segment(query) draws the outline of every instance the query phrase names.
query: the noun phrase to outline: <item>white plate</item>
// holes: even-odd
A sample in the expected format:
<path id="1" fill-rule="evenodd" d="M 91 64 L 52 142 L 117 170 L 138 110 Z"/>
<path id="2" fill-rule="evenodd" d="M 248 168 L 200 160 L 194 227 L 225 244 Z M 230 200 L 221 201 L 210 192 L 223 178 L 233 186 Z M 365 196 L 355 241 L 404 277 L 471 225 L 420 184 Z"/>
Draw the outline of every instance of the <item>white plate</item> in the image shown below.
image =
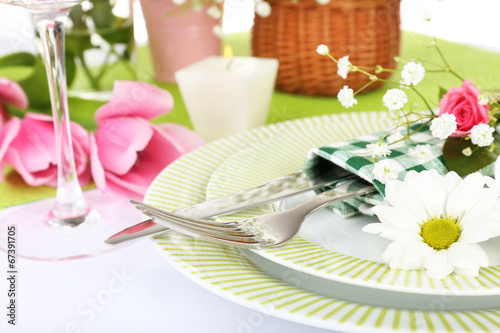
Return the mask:
<path id="1" fill-rule="evenodd" d="M 260 268 L 239 250 L 195 239 L 171 231 L 153 239 L 154 245 L 166 260 L 193 281 L 221 296 L 238 303 L 274 316 L 314 326 L 350 332 L 364 332 L 376 329 L 381 332 L 396 331 L 400 332 L 427 331 L 435 332 L 496 331 L 500 330 L 500 309 L 494 309 L 470 311 L 441 311 L 441 305 L 449 301 L 449 297 L 435 297 L 435 311 L 408 310 L 355 303 L 309 291 L 299 287 L 310 275 L 299 275 L 295 270 L 285 269 L 279 279 Z M 301 119 L 264 127 L 216 141 L 183 157 L 164 170 L 151 185 L 145 201 L 166 209 L 174 209 L 194 204 L 205 199 L 206 186 L 214 170 L 234 152 L 264 141 L 276 139 L 285 133 L 310 129 L 314 131 L 318 125 L 326 123 L 337 123 L 339 129 L 345 130 L 354 136 L 374 131 L 383 126 L 383 115 L 375 113 L 358 113 Z"/>

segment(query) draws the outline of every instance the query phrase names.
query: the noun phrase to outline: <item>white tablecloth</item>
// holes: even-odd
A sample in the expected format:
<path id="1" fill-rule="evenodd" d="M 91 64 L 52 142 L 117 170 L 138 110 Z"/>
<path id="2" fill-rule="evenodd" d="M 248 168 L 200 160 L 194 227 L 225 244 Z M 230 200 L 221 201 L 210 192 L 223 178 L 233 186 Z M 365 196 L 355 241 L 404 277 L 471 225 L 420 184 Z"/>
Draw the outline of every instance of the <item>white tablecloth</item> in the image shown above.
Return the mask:
<path id="1" fill-rule="evenodd" d="M 163 259 L 148 239 L 143 239 L 99 256 L 89 258 L 56 262 L 46 262 L 23 259 L 18 259 L 17 303 L 16 326 L 8 325 L 7 307 L 8 302 L 7 255 L 0 251 L 0 332 L 52 333 L 89 332 L 93 333 L 160 332 L 203 332 L 208 333 L 235 332 L 239 333 L 264 332 L 302 332 L 319 333 L 328 331 L 287 321 L 238 305 L 208 291 L 199 286 L 180 273 Z M 131 213 L 136 215 L 139 222 L 142 215 L 131 206 Z M 0 218 L 10 210 L 0 211 Z M 23 246 L 19 240 L 18 249 Z"/>

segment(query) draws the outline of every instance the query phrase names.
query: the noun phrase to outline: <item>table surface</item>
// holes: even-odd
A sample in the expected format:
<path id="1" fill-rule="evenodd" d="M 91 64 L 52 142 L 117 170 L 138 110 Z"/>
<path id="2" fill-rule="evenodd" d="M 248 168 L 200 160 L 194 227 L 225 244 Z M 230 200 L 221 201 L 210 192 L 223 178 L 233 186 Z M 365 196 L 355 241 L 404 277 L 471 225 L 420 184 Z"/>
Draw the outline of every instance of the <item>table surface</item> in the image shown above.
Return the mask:
<path id="1" fill-rule="evenodd" d="M 149 239 L 141 239 L 99 256 L 75 260 L 56 262 L 45 262 L 22 259 L 18 258 L 17 305 L 17 319 L 15 328 L 7 323 L 6 310 L 8 283 L 6 279 L 7 263 L 6 253 L 0 252 L 0 270 L 6 273 L 0 277 L 0 302 L 2 310 L 0 318 L 0 332 L 38 332 L 63 333 L 90 332 L 94 333 L 131 332 L 204 332 L 208 333 L 235 332 L 302 332 L 319 333 L 328 331 L 284 320 L 238 305 L 208 291 L 187 278 L 170 265 L 159 255 Z M 10 208 L 0 211 L 0 218 L 14 209 Z M 140 213 L 131 207 L 131 214 L 136 214 L 138 222 L 141 217 Z"/>

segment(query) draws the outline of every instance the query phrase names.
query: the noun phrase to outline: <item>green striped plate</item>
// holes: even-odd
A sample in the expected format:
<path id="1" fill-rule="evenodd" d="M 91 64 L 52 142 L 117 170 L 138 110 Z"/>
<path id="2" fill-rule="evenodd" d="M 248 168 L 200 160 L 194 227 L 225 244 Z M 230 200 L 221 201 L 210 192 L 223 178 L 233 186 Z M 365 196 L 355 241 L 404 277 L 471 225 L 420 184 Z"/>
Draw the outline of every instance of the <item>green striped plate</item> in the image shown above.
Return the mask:
<path id="1" fill-rule="evenodd" d="M 432 308 L 437 311 L 407 310 L 345 301 L 306 290 L 300 287 L 300 282 L 303 277 L 292 270 L 287 272 L 285 276 L 275 277 L 259 267 L 240 250 L 226 247 L 195 239 L 173 232 L 168 232 L 153 239 L 154 245 L 167 261 L 195 282 L 221 296 L 238 303 L 269 314 L 310 325 L 345 331 L 359 332 L 376 329 L 381 332 L 396 331 L 463 332 L 484 332 L 500 330 L 500 308 L 470 311 L 441 311 L 441 304 L 448 302 L 449 296 L 436 296 Z M 190 205 L 205 200 L 207 184 L 216 168 L 235 152 L 262 145 L 280 138 L 288 133 L 309 131 L 311 136 L 322 135 L 317 130 L 328 123 L 334 124 L 335 131 L 342 134 L 336 139 L 342 139 L 372 132 L 388 126 L 385 115 L 373 112 L 369 113 L 344 114 L 301 119 L 267 126 L 222 139 L 209 144 L 183 157 L 164 170 L 153 183 L 146 197 L 146 202 L 171 210 Z"/>

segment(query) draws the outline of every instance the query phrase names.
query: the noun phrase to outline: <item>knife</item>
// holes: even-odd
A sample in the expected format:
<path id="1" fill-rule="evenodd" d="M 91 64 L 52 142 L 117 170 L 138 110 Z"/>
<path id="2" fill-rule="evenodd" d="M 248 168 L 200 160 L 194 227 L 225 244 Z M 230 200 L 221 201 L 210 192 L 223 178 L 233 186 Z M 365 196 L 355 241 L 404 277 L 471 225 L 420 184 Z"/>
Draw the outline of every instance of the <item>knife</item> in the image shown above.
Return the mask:
<path id="1" fill-rule="evenodd" d="M 243 210 L 252 207 L 272 202 L 309 191 L 334 184 L 341 181 L 352 178 L 356 176 L 341 168 L 332 168 L 332 169 L 313 180 L 309 180 L 307 176 L 302 170 L 270 181 L 253 188 L 248 189 L 225 196 L 220 197 L 174 211 L 177 214 L 197 218 L 207 218 Z M 110 245 L 114 245 L 149 236 L 164 232 L 169 229 L 150 220 L 147 220 L 125 229 L 109 237 L 105 242 Z"/>

